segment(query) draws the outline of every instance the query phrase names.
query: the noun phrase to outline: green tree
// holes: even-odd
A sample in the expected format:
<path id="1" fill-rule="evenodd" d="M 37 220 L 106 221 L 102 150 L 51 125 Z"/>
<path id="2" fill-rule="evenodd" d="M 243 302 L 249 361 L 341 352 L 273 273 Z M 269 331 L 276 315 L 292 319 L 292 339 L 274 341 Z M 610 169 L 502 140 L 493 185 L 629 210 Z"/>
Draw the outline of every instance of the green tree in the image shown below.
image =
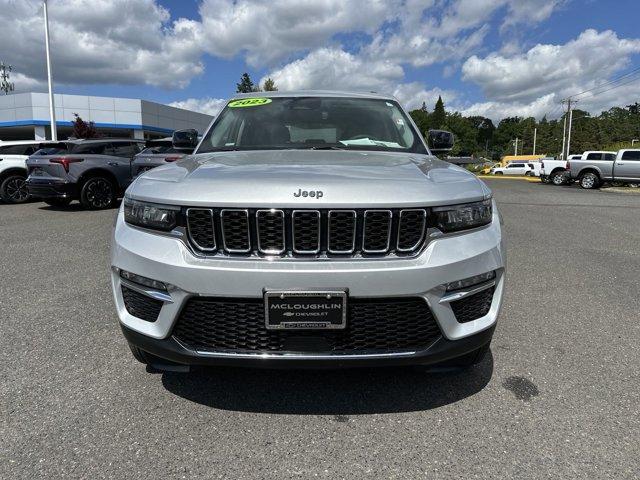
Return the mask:
<path id="1" fill-rule="evenodd" d="M 445 125 L 446 115 L 444 104 L 441 97 L 440 95 L 435 105 L 434 111 L 431 115 L 431 122 L 432 128 L 439 129 Z"/>
<path id="2" fill-rule="evenodd" d="M 248 73 L 246 72 L 242 74 L 240 83 L 237 83 L 237 93 L 250 93 L 256 91 L 258 91 L 254 85 Z"/>
<path id="3" fill-rule="evenodd" d="M 277 91 L 278 89 L 276 85 L 275 84 L 274 80 L 269 77 L 264 81 L 263 88 L 264 91 Z"/>

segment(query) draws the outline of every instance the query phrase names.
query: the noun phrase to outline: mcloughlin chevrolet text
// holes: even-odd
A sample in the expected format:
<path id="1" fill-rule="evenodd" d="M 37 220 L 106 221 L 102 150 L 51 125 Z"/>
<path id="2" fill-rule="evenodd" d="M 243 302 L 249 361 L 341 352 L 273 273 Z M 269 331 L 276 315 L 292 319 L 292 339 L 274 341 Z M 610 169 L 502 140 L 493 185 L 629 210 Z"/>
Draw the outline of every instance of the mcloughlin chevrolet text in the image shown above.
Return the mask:
<path id="1" fill-rule="evenodd" d="M 392 96 L 331 92 L 272 92 L 241 95 L 230 100 L 199 142 L 195 130 L 174 133 L 174 149 L 196 149 L 192 155 L 140 175 L 126 191 L 113 232 L 111 266 L 113 292 L 121 327 L 136 359 L 153 367 L 186 370 L 193 365 L 237 365 L 279 367 L 338 367 L 407 364 L 469 366 L 479 362 L 488 351 L 502 301 L 505 278 L 505 256 L 500 219 L 489 188 L 471 173 L 434 157 L 413 122 Z M 452 147 L 452 136 L 448 132 L 432 131 L 428 133 L 433 152 Z"/>

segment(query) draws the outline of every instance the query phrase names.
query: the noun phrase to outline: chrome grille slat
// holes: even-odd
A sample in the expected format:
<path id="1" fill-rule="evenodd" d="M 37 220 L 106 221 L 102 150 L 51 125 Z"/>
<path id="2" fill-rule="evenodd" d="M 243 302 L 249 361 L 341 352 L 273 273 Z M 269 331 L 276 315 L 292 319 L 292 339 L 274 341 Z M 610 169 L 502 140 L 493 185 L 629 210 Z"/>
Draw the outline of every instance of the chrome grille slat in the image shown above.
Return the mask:
<path id="1" fill-rule="evenodd" d="M 213 252 L 217 250 L 215 234 L 214 214 L 212 209 L 202 208 L 190 208 L 186 210 L 187 220 L 187 231 L 191 242 L 200 250 L 207 252 Z"/>
<path id="2" fill-rule="evenodd" d="M 292 230 L 293 252 L 299 254 L 316 254 L 320 252 L 321 244 L 321 215 L 319 210 L 295 210 L 291 212 L 292 226 Z"/>
<path id="3" fill-rule="evenodd" d="M 423 209 L 405 209 L 400 211 L 398 223 L 398 233 L 396 249 L 400 252 L 410 252 L 416 249 L 423 242 L 426 229 L 427 212 Z"/>
<path id="4" fill-rule="evenodd" d="M 256 210 L 256 225 L 258 249 L 260 253 L 271 255 L 278 255 L 284 253 L 285 249 L 285 241 L 286 237 L 285 226 L 285 216 L 283 210 L 272 209 Z"/>
<path id="5" fill-rule="evenodd" d="M 230 253 L 249 253 L 251 250 L 251 243 L 249 221 L 249 214 L 247 209 L 224 209 L 220 211 L 221 228 L 224 250 Z"/>
<path id="6" fill-rule="evenodd" d="M 355 252 L 356 242 L 357 214 L 356 210 L 329 210 L 328 215 L 327 244 L 328 252 L 334 254 L 351 254 Z M 348 244 L 350 248 L 342 248 L 347 246 Z"/>
<path id="7" fill-rule="evenodd" d="M 363 236 L 363 253 L 386 253 L 389 249 L 391 236 L 392 216 L 391 210 L 366 210 L 364 214 L 363 229 L 362 238 Z"/>
<path id="8" fill-rule="evenodd" d="M 183 210 L 186 238 L 195 251 L 205 255 L 311 257 L 341 256 L 354 258 L 395 255 L 399 257 L 415 256 L 427 242 L 427 229 L 430 210 L 425 208 L 363 209 L 281 209 L 275 208 L 253 209 L 202 207 L 187 207 Z"/>

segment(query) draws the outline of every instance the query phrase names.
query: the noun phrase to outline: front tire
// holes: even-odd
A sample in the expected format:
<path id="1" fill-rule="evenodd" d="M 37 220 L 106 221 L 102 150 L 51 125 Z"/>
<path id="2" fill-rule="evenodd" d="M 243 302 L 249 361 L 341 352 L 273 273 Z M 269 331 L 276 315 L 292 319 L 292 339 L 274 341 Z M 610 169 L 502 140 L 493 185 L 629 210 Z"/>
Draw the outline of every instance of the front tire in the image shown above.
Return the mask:
<path id="1" fill-rule="evenodd" d="M 107 178 L 98 176 L 90 178 L 83 184 L 80 195 L 80 203 L 86 208 L 92 210 L 98 210 L 110 208 L 113 206 L 116 200 L 116 188 L 112 181 Z"/>
<path id="2" fill-rule="evenodd" d="M 502 172 L 498 171 L 500 172 L 495 172 L 494 175 L 503 175 L 503 172 Z"/>
<path id="3" fill-rule="evenodd" d="M 12 204 L 18 204 L 27 202 L 30 197 L 26 183 L 26 178 L 21 175 L 10 175 L 1 182 L 0 187 L 0 197 L 4 202 Z"/>
<path id="4" fill-rule="evenodd" d="M 581 174 L 579 181 L 581 188 L 586 189 L 597 189 L 600 185 L 600 179 L 598 175 L 592 172 L 588 172 L 582 175 Z"/>

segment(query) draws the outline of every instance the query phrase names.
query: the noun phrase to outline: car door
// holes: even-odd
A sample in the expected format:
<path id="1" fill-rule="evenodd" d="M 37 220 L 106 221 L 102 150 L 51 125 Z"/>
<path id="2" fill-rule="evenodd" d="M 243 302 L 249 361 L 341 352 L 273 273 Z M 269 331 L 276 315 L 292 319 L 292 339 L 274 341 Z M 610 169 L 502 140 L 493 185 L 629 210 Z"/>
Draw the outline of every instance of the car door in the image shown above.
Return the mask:
<path id="1" fill-rule="evenodd" d="M 104 153 L 107 157 L 106 162 L 107 167 L 116 177 L 121 188 L 126 188 L 131 181 L 131 163 L 135 155 L 140 151 L 137 146 L 136 142 L 121 141 L 119 142 L 113 142 L 106 146 Z"/>
<path id="2" fill-rule="evenodd" d="M 614 175 L 616 179 L 636 182 L 640 182 L 640 150 L 626 150 L 620 156 L 620 158 L 615 161 Z"/>
<path id="3" fill-rule="evenodd" d="M 525 170 L 524 164 L 517 163 L 517 164 L 512 163 L 508 165 L 506 171 L 505 169 L 505 173 L 511 175 L 515 175 L 524 174 Z"/>

